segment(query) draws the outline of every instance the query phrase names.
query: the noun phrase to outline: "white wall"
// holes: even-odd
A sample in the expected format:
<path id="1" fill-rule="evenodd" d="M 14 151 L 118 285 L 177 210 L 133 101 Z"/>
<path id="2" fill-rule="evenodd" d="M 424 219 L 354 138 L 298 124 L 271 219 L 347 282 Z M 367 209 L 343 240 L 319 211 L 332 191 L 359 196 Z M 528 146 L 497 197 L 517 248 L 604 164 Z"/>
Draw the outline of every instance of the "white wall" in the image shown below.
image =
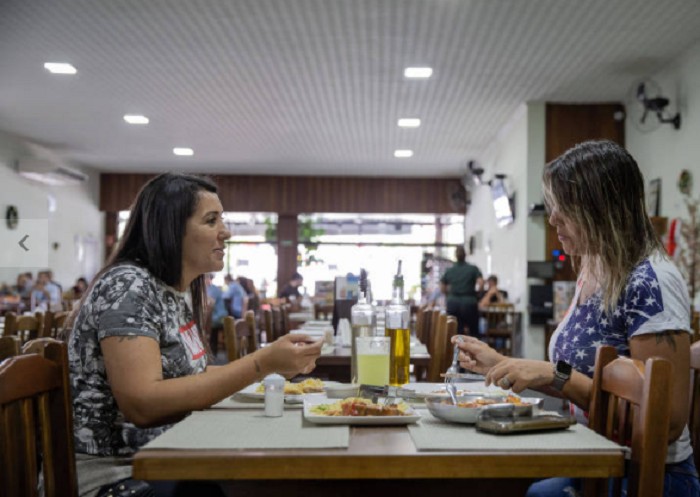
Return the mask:
<path id="1" fill-rule="evenodd" d="M 14 165 L 16 160 L 32 153 L 22 141 L 0 133 L 0 212 L 3 218 L 8 205 L 16 205 L 20 218 L 18 227 L 10 232 L 3 219 L 0 223 L 0 239 L 6 242 L 22 231 L 23 219 L 48 219 L 48 267 L 54 271 L 54 279 L 67 288 L 80 276 L 92 276 L 96 263 L 98 270 L 103 258 L 104 215 L 98 210 L 99 174 L 86 168 L 81 168 L 89 177 L 88 182 L 73 186 L 49 186 L 29 180 L 17 174 Z M 35 273 L 47 267 L 42 263 L 22 268 L 7 267 L 7 257 L 4 264 L 0 259 L 0 283 L 15 284 L 18 272 L 29 271 Z M 48 196 L 55 198 L 55 210 L 50 213 Z"/>
<path id="2" fill-rule="evenodd" d="M 693 174 L 693 186 L 690 194 L 695 198 L 700 197 L 700 43 L 697 43 L 652 78 L 659 84 L 662 94 L 671 100 L 669 107 L 670 112 L 681 111 L 681 129 L 675 130 L 670 124 L 664 124 L 649 133 L 641 133 L 628 118 L 625 126 L 627 148 L 637 161 L 645 177 L 647 186 L 650 179 L 661 178 L 661 192 L 660 215 L 669 218 L 687 218 L 688 214 L 680 192 L 677 187 L 677 180 L 682 170 L 687 169 Z"/>
<path id="3" fill-rule="evenodd" d="M 493 206 L 489 188 L 485 186 L 472 187 L 472 202 L 465 221 L 467 237 L 476 236 L 477 242 L 475 253 L 470 257 L 470 261 L 478 266 L 485 276 L 492 273 L 498 275 L 500 287 L 508 291 L 510 299 L 523 316 L 523 335 L 522 352 L 525 357 L 544 358 L 543 327 L 530 328 L 528 320 L 527 305 L 528 299 L 527 260 L 543 260 L 545 250 L 544 217 L 528 218 L 529 205 L 542 202 L 540 181 L 544 165 L 545 120 L 544 103 L 530 103 L 520 107 L 488 148 L 481 160 L 481 165 L 485 171 L 482 178 L 488 180 L 498 173 L 505 174 L 509 191 L 515 195 L 515 223 L 502 228 L 496 226 Z"/>

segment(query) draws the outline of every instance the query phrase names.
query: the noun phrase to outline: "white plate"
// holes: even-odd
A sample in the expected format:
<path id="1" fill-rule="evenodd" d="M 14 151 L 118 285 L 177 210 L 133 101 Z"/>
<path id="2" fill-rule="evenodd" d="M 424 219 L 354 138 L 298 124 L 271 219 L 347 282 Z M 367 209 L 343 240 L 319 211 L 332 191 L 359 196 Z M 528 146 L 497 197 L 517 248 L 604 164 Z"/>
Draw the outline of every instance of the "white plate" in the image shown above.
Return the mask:
<path id="1" fill-rule="evenodd" d="M 304 417 L 310 422 L 318 424 L 339 425 L 372 425 L 377 426 L 414 424 L 419 421 L 421 417 L 419 413 L 410 407 L 406 411 L 408 414 L 400 416 L 328 416 L 315 414 L 310 412 L 312 406 L 324 403 L 333 403 L 329 401 L 311 401 L 305 398 L 304 403 Z"/>
<path id="2" fill-rule="evenodd" d="M 264 392 L 260 392 L 256 391 L 261 382 L 256 382 L 243 389 L 236 393 L 236 395 L 240 395 L 250 399 L 264 400 Z M 321 392 L 316 392 L 312 393 L 308 393 L 300 395 L 291 395 L 289 394 L 285 395 L 285 401 L 289 403 L 301 403 L 305 396 L 324 396 L 325 399 L 325 393 Z M 341 383 L 330 381 L 324 381 L 324 386 L 336 386 L 341 385 Z"/>

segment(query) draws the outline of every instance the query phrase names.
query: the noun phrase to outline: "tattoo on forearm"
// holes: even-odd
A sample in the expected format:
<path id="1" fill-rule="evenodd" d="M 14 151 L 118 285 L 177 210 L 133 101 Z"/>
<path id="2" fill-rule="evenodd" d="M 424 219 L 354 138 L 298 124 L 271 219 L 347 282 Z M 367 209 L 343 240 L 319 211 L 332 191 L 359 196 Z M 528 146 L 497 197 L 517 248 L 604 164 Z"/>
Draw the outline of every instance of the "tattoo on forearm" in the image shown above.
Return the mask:
<path id="1" fill-rule="evenodd" d="M 676 353 L 677 348 L 675 335 L 681 332 L 675 330 L 663 333 L 655 334 L 656 341 L 657 345 L 658 345 L 664 342 Z"/>

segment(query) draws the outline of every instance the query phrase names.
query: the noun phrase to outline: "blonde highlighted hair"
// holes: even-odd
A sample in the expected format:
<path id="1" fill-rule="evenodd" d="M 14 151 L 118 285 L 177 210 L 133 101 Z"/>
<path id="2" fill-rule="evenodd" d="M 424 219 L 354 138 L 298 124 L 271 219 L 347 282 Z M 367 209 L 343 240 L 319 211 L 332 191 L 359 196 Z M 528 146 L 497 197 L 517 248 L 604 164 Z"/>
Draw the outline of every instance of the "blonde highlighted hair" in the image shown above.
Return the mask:
<path id="1" fill-rule="evenodd" d="M 613 309 L 625 287 L 629 275 L 633 268 L 643 260 L 655 253 L 665 254 L 661 241 L 654 230 L 646 210 L 643 177 L 636 162 L 625 149 L 611 141 L 589 141 L 577 145 L 547 165 L 544 170 L 543 185 L 545 203 L 549 209 L 556 208 L 560 215 L 576 225 L 580 234 L 582 248 L 580 270 L 590 272 L 596 277 L 602 288 L 604 306 L 609 312 Z"/>

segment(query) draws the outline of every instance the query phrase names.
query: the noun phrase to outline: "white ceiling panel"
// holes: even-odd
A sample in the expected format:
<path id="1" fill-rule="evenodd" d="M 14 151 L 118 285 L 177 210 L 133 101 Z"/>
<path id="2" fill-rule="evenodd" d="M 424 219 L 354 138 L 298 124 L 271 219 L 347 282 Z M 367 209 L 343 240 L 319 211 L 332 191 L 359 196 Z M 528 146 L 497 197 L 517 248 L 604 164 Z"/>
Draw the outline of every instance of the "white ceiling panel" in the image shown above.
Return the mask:
<path id="1" fill-rule="evenodd" d="M 467 159 L 479 157 L 523 101 L 592 102 L 622 101 L 633 81 L 658 71 L 700 38 L 700 1 L 694 0 L 315 0 L 0 0 L 0 130 L 51 146 L 67 159 L 103 170 L 154 172 L 168 170 L 256 174 L 423 176 L 451 176 L 463 173 Z M 433 77 L 423 82 L 403 79 L 405 66 L 432 66 Z M 50 75 L 42 66 L 48 62 L 69 62 L 79 70 L 76 76 Z M 121 116 L 136 112 L 150 117 L 148 126 L 129 126 Z M 423 122 L 417 130 L 396 127 L 400 117 L 419 117 Z M 174 157 L 171 151 L 176 145 L 194 148 L 194 157 Z M 395 159 L 392 151 L 404 147 L 415 151 L 411 159 Z"/>

